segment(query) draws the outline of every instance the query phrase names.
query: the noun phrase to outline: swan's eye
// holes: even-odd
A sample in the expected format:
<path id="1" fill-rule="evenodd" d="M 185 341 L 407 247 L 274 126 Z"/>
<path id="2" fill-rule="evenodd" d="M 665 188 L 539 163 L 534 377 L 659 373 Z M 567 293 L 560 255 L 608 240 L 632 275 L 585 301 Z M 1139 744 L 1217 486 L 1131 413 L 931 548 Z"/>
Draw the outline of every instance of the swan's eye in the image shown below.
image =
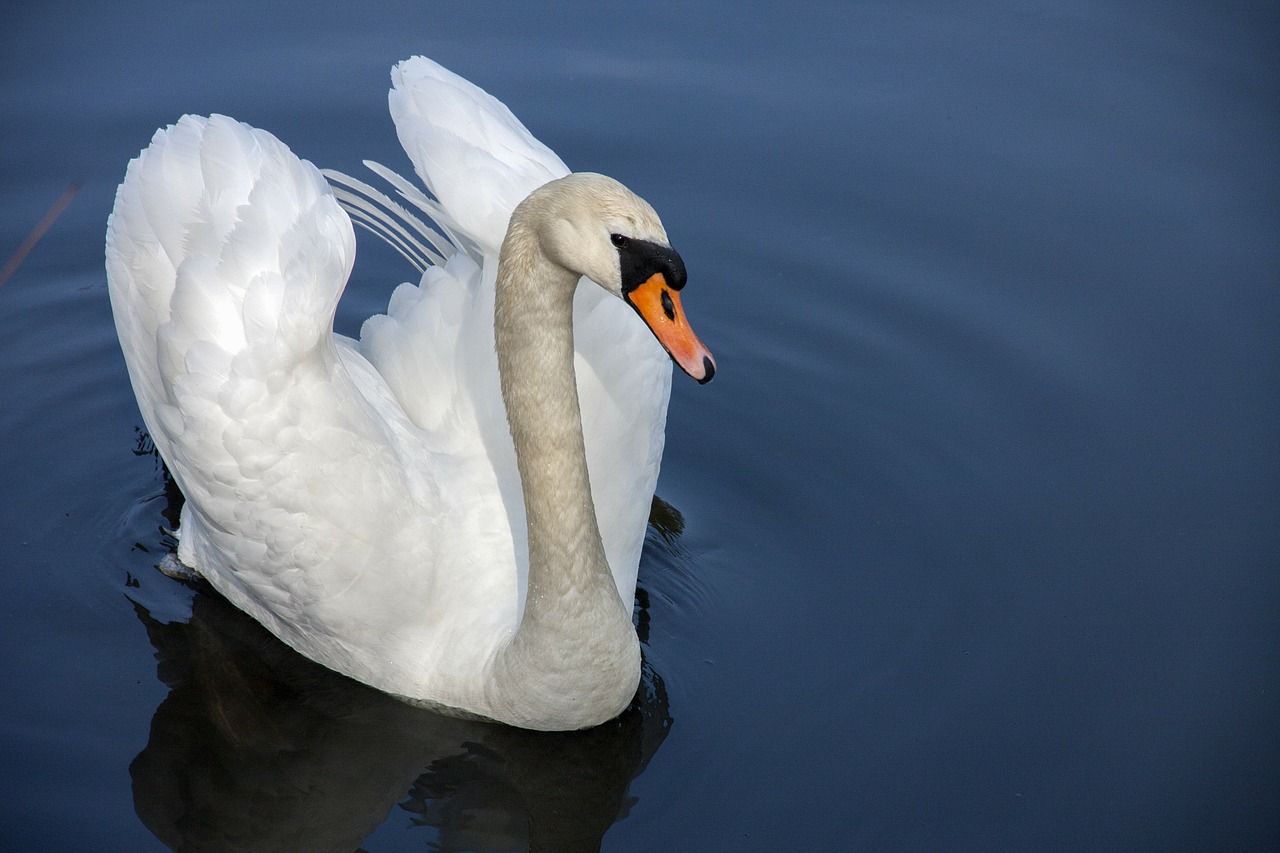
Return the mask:
<path id="1" fill-rule="evenodd" d="M 628 237 L 620 234 L 613 233 L 610 238 L 613 245 L 619 249 L 626 248 L 630 241 Z"/>

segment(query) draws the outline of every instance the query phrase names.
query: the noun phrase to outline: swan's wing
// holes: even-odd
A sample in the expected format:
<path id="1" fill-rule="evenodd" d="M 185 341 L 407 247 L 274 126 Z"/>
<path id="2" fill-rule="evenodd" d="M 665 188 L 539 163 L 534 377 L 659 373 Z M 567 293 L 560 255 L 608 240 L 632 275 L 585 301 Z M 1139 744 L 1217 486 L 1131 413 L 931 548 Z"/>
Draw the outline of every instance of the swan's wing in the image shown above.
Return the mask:
<path id="1" fill-rule="evenodd" d="M 450 508 L 454 516 L 465 516 L 469 539 L 459 553 L 476 555 L 490 564 L 488 571 L 507 574 L 517 597 L 511 602 L 522 609 L 527 569 L 527 534 L 521 485 L 501 395 L 494 341 L 494 264 L 482 269 L 464 252 L 455 252 L 444 265 L 428 267 L 418 285 L 403 283 L 394 292 L 385 314 L 370 317 L 361 328 L 359 351 L 376 369 L 402 410 L 415 426 L 420 441 L 449 466 L 436 472 L 442 481 L 455 487 L 457 504 Z"/>
<path id="2" fill-rule="evenodd" d="M 479 270 L 465 253 L 456 253 L 445 266 L 428 268 L 419 286 L 404 284 L 396 289 L 386 314 L 370 318 L 362 327 L 360 349 L 377 368 L 405 411 L 435 449 L 454 455 L 456 464 L 466 463 L 473 494 L 491 501 L 500 518 L 488 518 L 494 542 L 502 533 L 502 554 L 515 554 L 522 607 L 527 565 L 527 533 L 520 482 L 499 385 L 493 330 L 494 266 Z M 628 601 L 634 587 L 652 497 L 659 472 L 672 371 L 670 359 L 627 305 L 586 281 L 575 294 L 575 364 L 592 492 L 603 543 L 620 592 Z"/>
<path id="3" fill-rule="evenodd" d="M 157 132 L 148 148 L 130 164 L 108 223 L 106 250 L 110 292 L 119 335 L 142 411 L 158 441 L 182 432 L 180 406 L 194 395 L 214 393 L 210 382 L 220 386 L 229 407 L 239 407 L 257 383 L 266 383 L 316 355 L 317 349 L 329 345 L 333 314 L 354 258 L 354 239 L 349 222 L 314 167 L 299 160 L 271 135 L 218 115 L 208 119 L 187 115 L 174 126 Z"/>
<path id="4" fill-rule="evenodd" d="M 445 626 L 459 629 L 470 620 L 491 634 L 510 625 L 515 600 L 511 572 L 480 567 L 466 585 L 442 576 L 454 529 L 469 532 L 437 485 L 433 455 L 381 379 L 351 344 L 334 340 L 331 319 L 354 254 L 353 229 L 318 172 L 269 134 L 222 117 L 185 119 L 158 134 L 127 172 L 107 228 L 107 264 L 111 299 L 128 367 L 148 428 L 186 498 L 179 552 L 221 591 L 302 653 L 389 690 L 405 689 L 380 671 L 361 671 L 368 661 L 429 660 L 440 639 L 425 627 L 437 607 L 456 614 Z"/>
<path id="5" fill-rule="evenodd" d="M 318 173 L 271 135 L 228 118 L 188 116 L 156 134 L 148 148 L 130 164 L 108 223 L 106 247 L 109 290 L 124 355 L 146 425 L 187 499 L 182 535 L 183 555 L 214 576 L 224 568 L 252 574 L 272 571 L 270 559 L 244 551 L 257 545 L 279 553 L 299 545 L 270 539 L 272 509 L 315 512 L 325 493 L 304 494 L 296 461 L 319 443 L 300 434 L 332 430 L 328 443 L 375 441 L 378 427 L 358 415 L 339 425 L 331 415 L 306 424 L 325 395 L 359 397 L 337 386 L 342 381 L 331 333 L 332 316 L 354 256 L 353 230 Z M 288 555 L 279 565 L 295 565 L 297 555 Z"/>
<path id="6" fill-rule="evenodd" d="M 393 69 L 389 105 L 400 141 L 412 162 L 419 177 L 439 201 L 451 228 L 456 228 L 475 240 L 483 252 L 497 254 L 512 211 L 534 188 L 570 172 L 558 156 L 536 139 L 505 105 L 475 85 L 421 55 L 402 62 Z"/>
<path id="7" fill-rule="evenodd" d="M 426 272 L 421 287 L 401 286 L 385 317 L 371 318 L 362 331 L 361 348 L 387 379 L 407 412 L 422 427 L 433 430 L 451 422 L 473 428 L 483 440 L 506 504 L 519 567 L 523 574 L 525 529 L 522 498 L 498 387 L 493 342 L 493 288 L 498 250 L 514 207 L 539 185 L 569 173 L 563 161 L 531 134 L 506 106 L 478 87 L 425 57 L 414 57 L 393 68 L 389 103 L 400 141 L 437 202 L 378 164 L 368 164 L 406 199 L 440 224 L 483 270 L 480 277 Z M 670 362 L 648 330 L 625 304 L 586 282 L 575 297 L 576 366 L 592 489 L 607 555 L 624 599 L 630 597 L 661 457 L 671 373 Z M 452 365 L 452 372 L 428 371 L 438 365 Z M 450 266 L 466 265 L 456 256 Z"/>

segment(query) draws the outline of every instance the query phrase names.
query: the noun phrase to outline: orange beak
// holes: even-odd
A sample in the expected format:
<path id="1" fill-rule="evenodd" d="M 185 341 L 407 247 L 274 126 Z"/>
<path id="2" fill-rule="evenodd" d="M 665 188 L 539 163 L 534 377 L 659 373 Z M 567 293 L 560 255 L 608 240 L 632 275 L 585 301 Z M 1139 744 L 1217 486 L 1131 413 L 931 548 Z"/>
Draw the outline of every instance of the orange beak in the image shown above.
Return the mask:
<path id="1" fill-rule="evenodd" d="M 693 332 L 685 317 L 678 292 L 669 287 L 663 273 L 657 273 L 624 295 L 627 302 L 636 310 L 677 365 L 685 372 L 700 383 L 709 382 L 715 373 L 715 363 L 709 351 Z"/>

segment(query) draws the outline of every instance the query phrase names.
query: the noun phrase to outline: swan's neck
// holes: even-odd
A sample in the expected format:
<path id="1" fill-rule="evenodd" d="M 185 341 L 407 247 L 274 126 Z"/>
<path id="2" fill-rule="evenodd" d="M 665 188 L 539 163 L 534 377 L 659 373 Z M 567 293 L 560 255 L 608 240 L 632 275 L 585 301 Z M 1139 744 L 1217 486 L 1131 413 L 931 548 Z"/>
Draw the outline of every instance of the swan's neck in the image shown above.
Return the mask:
<path id="1" fill-rule="evenodd" d="M 629 608 L 621 600 L 608 565 L 592 501 L 574 367 L 572 304 L 579 276 L 545 258 L 531 234 L 514 224 L 502 248 L 495 302 L 495 338 L 502 389 L 521 478 L 528 528 L 528 589 L 524 612 L 516 633 L 495 662 L 495 700 L 505 705 L 508 695 L 531 715 L 546 715 L 538 727 L 577 728 L 611 718 L 625 708 L 638 684 L 640 656 Z"/>

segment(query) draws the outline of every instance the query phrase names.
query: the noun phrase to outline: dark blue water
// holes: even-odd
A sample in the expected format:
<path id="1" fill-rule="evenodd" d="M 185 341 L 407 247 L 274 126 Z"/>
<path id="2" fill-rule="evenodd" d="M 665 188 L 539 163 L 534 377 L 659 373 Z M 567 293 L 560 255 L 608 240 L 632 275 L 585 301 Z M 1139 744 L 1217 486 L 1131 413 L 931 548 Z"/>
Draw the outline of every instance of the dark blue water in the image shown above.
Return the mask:
<path id="1" fill-rule="evenodd" d="M 71 183 L 82 190 L 0 292 L 0 655 L 0 835 L 21 850 L 644 850 L 1264 850 L 1280 845 L 1280 71 L 1280 14 L 1259 4 L 986 3 L 670 4 L 627 10 L 590 4 L 312 4 L 305 14 L 257 2 L 211 10 L 178 4 L 29 4 L 0 13 L 0 263 Z M 156 130 L 186 112 L 223 112 L 270 130 L 317 164 L 355 173 L 366 156 L 408 172 L 384 106 L 390 65 L 414 53 L 427 53 L 498 95 L 573 168 L 610 172 L 654 203 L 691 271 L 686 305 L 721 367 L 712 385 L 676 382 L 659 494 L 683 515 L 683 531 L 650 535 L 638 609 L 650 670 L 636 708 L 591 734 L 548 736 L 452 721 L 409 709 L 301 661 L 217 598 L 160 576 L 170 496 L 146 443 L 112 328 L 102 261 L 104 222 L 125 166 Z M 366 237 L 338 324 L 350 333 L 411 271 Z"/>

